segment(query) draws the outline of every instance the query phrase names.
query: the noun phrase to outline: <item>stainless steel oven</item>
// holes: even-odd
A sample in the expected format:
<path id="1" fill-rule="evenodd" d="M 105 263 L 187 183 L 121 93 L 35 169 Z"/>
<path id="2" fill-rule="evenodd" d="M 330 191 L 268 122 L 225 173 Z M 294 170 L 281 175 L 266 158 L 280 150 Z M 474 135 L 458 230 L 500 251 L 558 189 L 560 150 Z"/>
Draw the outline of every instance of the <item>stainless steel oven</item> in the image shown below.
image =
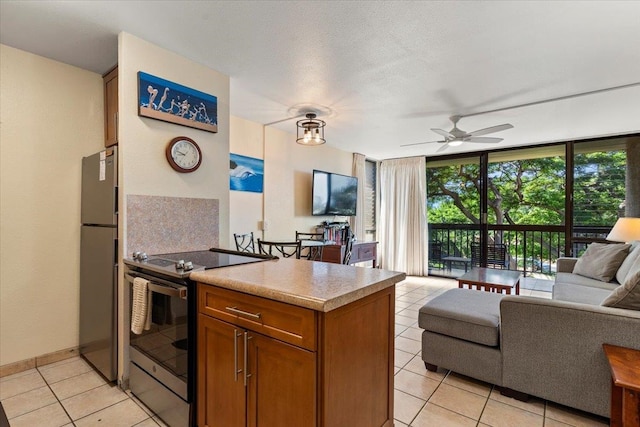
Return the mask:
<path id="1" fill-rule="evenodd" d="M 192 395 L 193 391 L 189 389 L 189 378 L 193 377 L 189 370 L 194 368 L 194 363 L 188 360 L 194 356 L 189 351 L 190 332 L 196 328 L 190 326 L 189 294 L 194 285 L 185 280 L 182 284 L 167 280 L 137 271 L 131 271 L 125 276 L 131 284 L 136 277 L 148 280 L 148 289 L 150 325 L 148 330 L 143 330 L 142 334 L 135 334 L 130 330 L 130 370 L 129 385 L 132 392 L 170 426 L 191 426 L 190 403 L 194 400 Z"/>
<path id="2" fill-rule="evenodd" d="M 272 257 L 213 248 L 207 251 L 197 251 L 147 256 L 139 252 L 134 253 L 134 258 L 124 260 L 127 267 L 126 278 L 130 285 L 130 300 L 134 306 L 133 282 L 137 279 L 144 281 L 146 289 L 147 325 L 134 333 L 131 327 L 131 312 L 129 321 L 130 333 L 130 367 L 129 386 L 131 392 L 171 427 L 195 426 L 196 354 L 196 285 L 189 278 L 190 272 L 267 260 Z"/>

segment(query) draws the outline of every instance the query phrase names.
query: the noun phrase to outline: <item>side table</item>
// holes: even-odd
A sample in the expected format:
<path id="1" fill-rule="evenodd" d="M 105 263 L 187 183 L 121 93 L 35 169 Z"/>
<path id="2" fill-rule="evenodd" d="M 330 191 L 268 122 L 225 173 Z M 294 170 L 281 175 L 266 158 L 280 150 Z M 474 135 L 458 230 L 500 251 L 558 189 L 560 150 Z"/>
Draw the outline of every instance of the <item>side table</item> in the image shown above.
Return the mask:
<path id="1" fill-rule="evenodd" d="M 633 349 L 606 344 L 603 344 L 603 349 L 610 365 L 612 377 L 611 404 L 611 427 L 635 427 L 640 426 L 640 350 Z"/>

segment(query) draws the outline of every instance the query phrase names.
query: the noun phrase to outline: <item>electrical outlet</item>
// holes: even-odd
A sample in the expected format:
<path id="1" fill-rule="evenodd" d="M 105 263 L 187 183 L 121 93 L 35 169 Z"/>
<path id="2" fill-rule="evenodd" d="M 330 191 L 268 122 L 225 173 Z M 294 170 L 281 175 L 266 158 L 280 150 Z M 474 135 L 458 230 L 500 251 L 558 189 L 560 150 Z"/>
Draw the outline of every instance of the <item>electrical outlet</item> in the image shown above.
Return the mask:
<path id="1" fill-rule="evenodd" d="M 263 220 L 262 223 L 262 231 L 268 231 L 269 223 L 269 221 L 265 220 Z"/>

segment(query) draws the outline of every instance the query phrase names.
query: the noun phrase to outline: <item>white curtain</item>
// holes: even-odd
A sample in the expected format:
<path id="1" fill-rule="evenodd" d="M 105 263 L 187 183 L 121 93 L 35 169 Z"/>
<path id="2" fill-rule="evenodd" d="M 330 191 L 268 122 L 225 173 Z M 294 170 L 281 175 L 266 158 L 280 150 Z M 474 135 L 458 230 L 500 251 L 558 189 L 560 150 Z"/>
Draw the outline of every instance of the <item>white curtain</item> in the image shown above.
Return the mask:
<path id="1" fill-rule="evenodd" d="M 427 234 L 426 211 L 426 166 L 424 157 L 407 158 L 383 161 L 380 167 L 380 221 L 378 229 L 378 239 L 380 243 L 380 258 L 384 269 L 404 272 L 409 275 L 427 275 Z"/>
<path id="2" fill-rule="evenodd" d="M 363 242 L 365 239 L 365 226 L 364 222 L 365 214 L 365 167 L 365 156 L 358 153 L 353 153 L 353 176 L 358 178 L 356 213 L 352 226 L 352 230 L 358 240 Z"/>

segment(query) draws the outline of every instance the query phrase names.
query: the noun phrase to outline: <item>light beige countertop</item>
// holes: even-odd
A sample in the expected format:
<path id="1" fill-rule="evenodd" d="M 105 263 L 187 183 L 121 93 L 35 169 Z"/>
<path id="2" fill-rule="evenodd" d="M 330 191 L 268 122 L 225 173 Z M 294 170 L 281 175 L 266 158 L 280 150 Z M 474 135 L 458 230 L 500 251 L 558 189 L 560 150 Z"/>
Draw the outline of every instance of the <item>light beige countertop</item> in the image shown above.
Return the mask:
<path id="1" fill-rule="evenodd" d="M 323 312 L 327 312 L 360 299 L 404 280 L 406 274 L 392 271 L 305 260 L 287 259 L 274 260 L 191 273 L 190 279 L 199 282 L 237 291 Z"/>

